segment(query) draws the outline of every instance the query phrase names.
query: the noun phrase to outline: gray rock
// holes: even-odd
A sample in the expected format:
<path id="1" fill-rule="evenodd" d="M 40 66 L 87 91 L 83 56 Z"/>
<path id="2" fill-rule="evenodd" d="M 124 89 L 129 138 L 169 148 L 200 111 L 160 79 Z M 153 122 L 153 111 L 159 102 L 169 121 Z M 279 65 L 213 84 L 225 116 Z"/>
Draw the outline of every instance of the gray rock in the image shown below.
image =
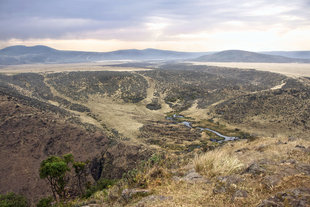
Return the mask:
<path id="1" fill-rule="evenodd" d="M 230 176 L 221 176 L 217 178 L 217 182 L 213 190 L 213 193 L 216 194 L 220 193 L 235 192 L 239 191 L 241 190 L 236 189 L 237 184 L 243 182 L 243 179 L 240 177 L 236 175 L 232 175 Z M 233 198 L 234 200 L 234 196 L 233 194 Z M 240 193 L 242 192 L 238 192 Z"/>
<path id="2" fill-rule="evenodd" d="M 310 165 L 309 164 L 299 163 L 301 164 L 297 164 L 296 167 L 296 168 L 298 171 L 307 175 L 310 175 Z"/>
<path id="3" fill-rule="evenodd" d="M 217 178 L 218 182 L 223 183 L 227 185 L 231 185 L 234 184 L 236 185 L 244 181 L 239 175 L 231 175 L 229 176 L 220 176 Z"/>
<path id="4" fill-rule="evenodd" d="M 180 179 L 180 180 L 185 181 L 191 183 L 201 182 L 202 183 L 209 183 L 210 181 L 198 173 L 194 171 L 189 171 L 189 173 L 187 175 Z"/>
<path id="5" fill-rule="evenodd" d="M 297 162 L 297 161 L 293 159 L 290 159 L 286 160 L 282 160 L 281 163 L 286 164 L 296 164 Z"/>
<path id="6" fill-rule="evenodd" d="M 280 183 L 282 178 L 280 175 L 272 175 L 270 176 L 266 176 L 262 181 L 262 183 L 266 188 L 271 189 Z"/>
<path id="7" fill-rule="evenodd" d="M 265 200 L 260 203 L 257 207 L 282 207 L 286 206 L 297 207 L 309 207 L 310 199 L 310 188 L 296 188 L 298 189 L 289 190 L 285 192 L 281 192 L 276 194 L 276 195 Z"/>
<path id="8" fill-rule="evenodd" d="M 143 207 L 146 206 L 144 205 L 148 203 L 157 202 L 164 201 L 173 199 L 173 197 L 171 196 L 155 195 L 150 195 L 148 196 L 143 198 L 137 203 L 136 207 Z"/>
<path id="9" fill-rule="evenodd" d="M 123 190 L 121 195 L 123 199 L 127 202 L 131 199 L 135 197 L 136 196 L 146 196 L 151 193 L 151 191 L 146 189 L 125 189 Z"/>
<path id="10" fill-rule="evenodd" d="M 288 140 L 290 142 L 296 141 L 298 139 L 294 137 L 289 137 Z"/>
<path id="11" fill-rule="evenodd" d="M 254 163 L 252 164 L 246 169 L 245 170 L 243 173 L 243 174 L 246 173 L 252 174 L 253 176 L 257 176 L 262 175 L 266 173 L 266 169 L 264 169 L 261 165 L 257 163 Z"/>
<path id="12" fill-rule="evenodd" d="M 228 191 L 228 186 L 220 184 L 216 184 L 213 190 L 213 192 L 214 194 L 225 193 Z"/>
<path id="13" fill-rule="evenodd" d="M 287 144 L 287 142 L 283 142 L 280 140 L 274 144 L 277 144 L 275 145 Z"/>
<path id="14" fill-rule="evenodd" d="M 310 146 L 305 149 L 303 151 L 309 155 L 310 155 Z"/>
<path id="15" fill-rule="evenodd" d="M 232 198 L 233 200 L 238 199 L 240 199 L 248 197 L 248 192 L 245 190 L 238 190 L 233 194 Z"/>

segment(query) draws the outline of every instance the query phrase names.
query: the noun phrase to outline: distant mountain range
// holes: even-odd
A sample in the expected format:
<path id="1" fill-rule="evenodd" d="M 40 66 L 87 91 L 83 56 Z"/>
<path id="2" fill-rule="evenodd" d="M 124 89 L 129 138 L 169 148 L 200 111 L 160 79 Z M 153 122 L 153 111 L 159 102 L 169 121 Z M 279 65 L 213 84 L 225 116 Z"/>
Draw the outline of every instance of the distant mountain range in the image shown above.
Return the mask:
<path id="1" fill-rule="evenodd" d="M 271 51 L 269 52 L 262 52 L 260 53 L 271 55 L 276 55 L 288 57 L 293 58 L 310 59 L 310 51 Z"/>
<path id="2" fill-rule="evenodd" d="M 121 50 L 109 52 L 94 52 L 72 51 L 58 50 L 45 46 L 41 45 L 30 47 L 19 45 L 5 48 L 0 51 L 0 65 L 24 64 L 39 63 L 68 63 L 91 62 L 109 60 L 168 60 L 183 59 L 196 58 L 200 56 L 208 54 L 209 53 L 191 52 L 180 52 L 164 50 L 150 49 L 138 50 L 134 49 L 128 50 Z"/>
<path id="3" fill-rule="evenodd" d="M 244 62 L 289 63 L 293 62 L 306 63 L 310 63 L 310 56 L 310 51 L 282 52 L 281 51 L 275 52 L 267 52 L 259 53 L 237 50 L 230 50 L 219 52 L 180 52 L 164 50 L 150 49 L 138 50 L 134 49 L 128 50 L 120 50 L 109 52 L 94 52 L 74 51 L 58 50 L 45 46 L 40 45 L 29 47 L 20 45 L 5 48 L 0 50 L 0 65 L 30 64 L 37 63 L 71 63 L 92 62 L 108 60 L 186 60 L 212 62 Z M 300 59 L 303 58 L 309 58 L 309 59 Z M 282 57 L 278 54 L 284 55 Z"/>
<path id="4" fill-rule="evenodd" d="M 246 62 L 267 63 L 295 63 L 293 62 L 302 63 L 310 63 L 310 59 L 293 58 L 276 55 L 272 55 L 259 53 L 251 52 L 239 50 L 228 50 L 224 51 L 208 55 L 206 55 L 196 58 L 195 61 L 212 62 Z"/>

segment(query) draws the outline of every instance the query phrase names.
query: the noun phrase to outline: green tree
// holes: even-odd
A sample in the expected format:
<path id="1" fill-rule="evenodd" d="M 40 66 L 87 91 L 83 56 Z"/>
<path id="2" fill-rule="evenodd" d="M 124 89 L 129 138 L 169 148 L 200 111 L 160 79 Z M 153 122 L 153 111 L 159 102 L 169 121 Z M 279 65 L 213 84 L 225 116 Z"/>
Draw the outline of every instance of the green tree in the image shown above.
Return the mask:
<path id="1" fill-rule="evenodd" d="M 73 157 L 72 154 L 68 154 L 61 157 L 55 156 L 51 156 L 41 162 L 39 171 L 41 180 L 42 179 L 47 179 L 49 183 L 55 200 L 62 199 L 66 198 L 66 193 L 65 188 L 69 181 L 69 179 L 67 176 L 67 172 L 71 171 L 70 170 L 69 163 L 73 161 Z"/>
<path id="2" fill-rule="evenodd" d="M 0 207 L 29 207 L 29 204 L 26 198 L 20 195 L 18 195 L 14 193 L 11 192 L 4 195 L 0 195 Z"/>
<path id="3" fill-rule="evenodd" d="M 81 195 L 85 194 L 84 193 L 83 185 L 84 186 L 86 182 L 87 171 L 86 167 L 86 163 L 84 162 L 75 162 L 74 161 L 73 166 L 77 179 L 77 183 L 80 194 Z"/>

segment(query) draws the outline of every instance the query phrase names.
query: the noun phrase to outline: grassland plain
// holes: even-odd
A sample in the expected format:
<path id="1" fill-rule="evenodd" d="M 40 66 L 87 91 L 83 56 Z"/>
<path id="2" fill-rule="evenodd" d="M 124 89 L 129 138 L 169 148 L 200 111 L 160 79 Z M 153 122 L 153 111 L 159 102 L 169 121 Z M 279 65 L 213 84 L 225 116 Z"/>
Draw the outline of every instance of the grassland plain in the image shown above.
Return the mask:
<path id="1" fill-rule="evenodd" d="M 37 166 L 40 160 L 52 154 L 76 153 L 75 157 L 92 161 L 93 178 L 121 178 L 124 172 L 131 176 L 108 189 L 93 195 L 89 200 L 73 201 L 72 205 L 82 205 L 96 202 L 98 206 L 248 206 L 263 205 L 274 202 L 281 205 L 285 202 L 301 202 L 308 201 L 309 171 L 309 99 L 309 79 L 305 77 L 294 78 L 279 74 L 262 71 L 224 68 L 209 66 L 196 66 L 178 63 L 144 64 L 127 63 L 105 66 L 103 71 L 88 71 L 81 65 L 77 72 L 68 65 L 64 72 L 53 72 L 44 70 L 37 73 L 20 73 L 0 74 L 1 104 L 1 127 L 5 127 L 6 132 L 1 134 L 1 140 L 12 141 L 4 145 L 6 155 L 0 156 L 10 162 L 9 155 L 13 153 L 17 164 L 22 156 L 30 166 Z M 34 201 L 47 192 L 30 191 L 40 184 L 34 169 L 27 168 L 29 172 L 21 177 L 26 186 L 35 183 L 32 187 L 21 188 L 17 184 L 0 191 L 12 190 L 23 193 Z M 222 140 L 212 132 L 200 131 L 198 127 L 211 129 L 228 136 L 239 136 L 241 140 L 222 144 L 211 140 Z M 27 144 L 33 135 L 42 140 L 42 147 L 37 149 L 38 156 L 32 157 Z M 8 167 L 1 171 L 1 176 L 15 175 L 16 166 L 9 162 L 3 162 Z M 37 125 L 48 131 L 35 135 Z M 24 123 L 33 123 L 33 129 L 25 130 Z M 54 127 L 59 128 L 59 133 L 49 133 Z M 185 121 L 190 122 L 192 128 L 181 123 Z M 180 117 L 176 119 L 167 119 L 175 114 Z M 42 124 L 36 124 L 35 120 L 43 120 Z M 141 166 L 143 160 L 150 164 Z M 147 192 L 141 195 L 141 188 Z M 128 192 L 140 192 L 136 195 Z M 92 153 L 83 152 L 87 149 Z M 8 116 L 7 111 L 13 112 Z M 6 134 L 11 131 L 12 136 Z"/>
<path id="2" fill-rule="evenodd" d="M 310 64 L 308 63 L 252 63 L 232 62 L 189 62 L 195 65 L 206 65 L 211 66 L 226 67 L 230 68 L 249 69 L 255 69 L 259 70 L 272 72 L 279 73 L 293 77 L 307 76 L 308 78 L 310 75 Z"/>

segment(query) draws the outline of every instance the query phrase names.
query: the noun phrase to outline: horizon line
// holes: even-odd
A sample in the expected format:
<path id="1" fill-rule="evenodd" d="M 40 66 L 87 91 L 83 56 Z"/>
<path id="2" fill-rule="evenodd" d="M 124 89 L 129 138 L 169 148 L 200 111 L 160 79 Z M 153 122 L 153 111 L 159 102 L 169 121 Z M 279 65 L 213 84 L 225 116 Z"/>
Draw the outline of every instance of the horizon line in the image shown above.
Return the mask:
<path id="1" fill-rule="evenodd" d="M 49 48 L 60 51 L 68 51 L 83 52 L 102 53 L 113 52 L 118 51 L 135 50 L 139 51 L 150 50 L 154 50 L 167 51 L 185 53 L 210 53 L 228 51 L 243 51 L 260 53 L 261 52 L 310 52 L 310 48 L 309 50 L 272 50 L 254 51 L 250 50 L 234 49 L 215 50 L 213 51 L 199 51 L 201 52 L 193 51 L 184 51 L 163 49 L 155 48 L 148 47 L 143 49 L 130 48 L 126 49 L 122 49 L 106 51 L 98 51 L 82 50 L 78 50 L 62 49 L 58 49 L 54 47 L 49 46 L 40 44 L 31 45 L 31 46 L 19 44 L 15 45 L 13 45 L 0 48 L 0 50 L 6 49 L 7 48 L 19 46 L 28 47 L 28 48 L 41 46 Z"/>

